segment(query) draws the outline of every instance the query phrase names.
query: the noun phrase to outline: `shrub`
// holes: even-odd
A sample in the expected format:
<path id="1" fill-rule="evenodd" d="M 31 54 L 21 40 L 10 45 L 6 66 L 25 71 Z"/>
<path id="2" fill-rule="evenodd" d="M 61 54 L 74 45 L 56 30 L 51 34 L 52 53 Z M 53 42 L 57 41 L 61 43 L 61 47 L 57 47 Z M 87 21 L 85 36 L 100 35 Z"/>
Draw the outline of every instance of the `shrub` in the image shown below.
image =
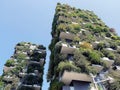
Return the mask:
<path id="1" fill-rule="evenodd" d="M 95 51 L 91 51 L 88 56 L 88 59 L 94 64 L 101 64 L 100 57 L 99 53 Z"/>
<path id="2" fill-rule="evenodd" d="M 112 83 L 108 86 L 109 90 L 119 90 L 120 88 L 120 80 L 117 80 L 119 81 L 114 81 L 116 82 Z"/>
<path id="3" fill-rule="evenodd" d="M 74 37 L 74 42 L 79 42 L 80 40 L 81 39 L 77 36 Z"/>
<path id="4" fill-rule="evenodd" d="M 79 24 L 69 24 L 67 29 L 71 31 L 70 32 L 75 34 L 79 32 L 81 27 L 80 26 Z"/>
<path id="5" fill-rule="evenodd" d="M 118 36 L 111 36 L 111 37 L 113 40 L 117 40 L 118 38 Z"/>
<path id="6" fill-rule="evenodd" d="M 0 86 L 1 88 L 4 84 L 1 80 L 0 82 Z"/>
<path id="7" fill-rule="evenodd" d="M 21 60 L 25 60 L 26 59 L 26 55 L 21 53 L 17 54 L 15 56 L 16 59 Z"/>
<path id="8" fill-rule="evenodd" d="M 49 90 L 61 90 L 63 85 L 65 85 L 63 83 L 58 81 L 59 80 L 54 80 L 50 83 L 50 87 L 51 86 Z"/>
<path id="9" fill-rule="evenodd" d="M 97 27 L 93 29 L 93 32 L 96 33 L 101 33 L 102 29 L 100 26 L 95 26 Z"/>
<path id="10" fill-rule="evenodd" d="M 93 49 L 91 44 L 87 42 L 82 42 L 84 43 L 80 44 L 80 47 L 87 49 Z"/>
<path id="11" fill-rule="evenodd" d="M 103 43 L 99 43 L 96 48 L 98 50 L 103 50 L 101 49 L 105 48 L 105 44 Z"/>
<path id="12" fill-rule="evenodd" d="M 83 56 L 81 52 L 78 50 L 77 49 L 74 53 L 74 61 L 73 61 L 77 67 L 80 67 L 82 72 L 86 72 L 87 70 L 87 65 L 90 63 L 86 60 L 85 56 Z"/>
<path id="13" fill-rule="evenodd" d="M 87 23 L 86 25 L 85 23 L 85 28 L 87 28 L 91 30 L 93 30 L 95 28 L 94 25 L 90 24 L 92 23 Z"/>
<path id="14" fill-rule="evenodd" d="M 68 27 L 64 24 L 59 24 L 57 28 L 57 30 L 62 31 L 64 31 L 65 32 L 67 28 Z"/>
<path id="15" fill-rule="evenodd" d="M 111 37 L 111 35 L 108 31 L 106 34 L 106 37 Z"/>
<path id="16" fill-rule="evenodd" d="M 97 74 L 98 72 L 96 69 L 90 66 L 89 66 L 86 68 L 87 70 L 86 69 L 87 73 Z"/>
<path id="17" fill-rule="evenodd" d="M 115 59 L 115 55 L 114 54 L 109 52 L 108 57 L 110 59 Z"/>
<path id="18" fill-rule="evenodd" d="M 110 42 L 110 48 L 111 48 L 115 50 L 117 49 L 117 44 L 115 43 Z"/>
<path id="19" fill-rule="evenodd" d="M 57 69 L 58 71 L 62 71 L 66 70 L 71 71 L 78 71 L 79 73 L 80 69 L 79 68 L 74 65 L 74 64 L 67 61 L 65 62 L 60 62 Z"/>
<path id="20" fill-rule="evenodd" d="M 78 24 L 74 24 L 72 25 L 75 30 L 80 30 L 80 25 Z"/>
<path id="21" fill-rule="evenodd" d="M 7 60 L 6 64 L 5 65 L 9 67 L 12 66 L 14 66 L 15 61 L 13 60 Z"/>

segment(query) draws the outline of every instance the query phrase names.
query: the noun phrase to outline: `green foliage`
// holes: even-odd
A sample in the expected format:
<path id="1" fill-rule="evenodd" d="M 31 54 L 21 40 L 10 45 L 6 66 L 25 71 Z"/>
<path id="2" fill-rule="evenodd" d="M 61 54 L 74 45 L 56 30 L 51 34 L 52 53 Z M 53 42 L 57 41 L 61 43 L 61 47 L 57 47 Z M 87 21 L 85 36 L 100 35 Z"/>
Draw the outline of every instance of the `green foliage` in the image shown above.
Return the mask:
<path id="1" fill-rule="evenodd" d="M 61 90 L 63 85 L 65 85 L 63 83 L 58 81 L 59 80 L 54 80 L 50 83 L 50 87 L 51 86 L 49 90 Z"/>
<path id="2" fill-rule="evenodd" d="M 77 50 L 74 52 L 74 61 L 73 61 L 77 67 L 81 68 L 82 73 L 83 72 L 87 72 L 87 70 L 89 63 L 86 59 L 85 56 L 82 55 L 81 51 Z"/>
<path id="3" fill-rule="evenodd" d="M 4 83 L 3 84 L 2 80 L 0 80 L 0 87 L 3 87 Z"/>
<path id="4" fill-rule="evenodd" d="M 100 54 L 96 51 L 91 51 L 88 56 L 88 59 L 94 64 L 101 64 L 100 58 Z"/>
<path id="5" fill-rule="evenodd" d="M 79 24 L 72 24 L 73 29 L 76 30 L 80 30 L 80 28 L 81 28 Z"/>
<path id="6" fill-rule="evenodd" d="M 119 90 L 120 88 L 120 80 L 117 81 L 113 82 L 115 83 L 111 83 L 108 87 L 109 87 L 109 90 Z"/>
<path id="7" fill-rule="evenodd" d="M 12 66 L 14 66 L 15 61 L 10 59 L 9 61 L 8 59 L 5 65 L 9 67 Z"/>
<path id="8" fill-rule="evenodd" d="M 65 32 L 67 28 L 68 27 L 64 24 L 59 24 L 57 28 L 58 31 L 64 31 Z"/>
<path id="9" fill-rule="evenodd" d="M 51 44 L 49 45 L 49 49 L 52 50 L 57 42 L 59 41 L 59 38 L 54 38 L 51 40 Z"/>
<path id="10" fill-rule="evenodd" d="M 68 27 L 69 32 L 74 33 L 75 34 L 79 32 L 81 27 L 80 26 L 79 24 L 69 24 Z"/>
<path id="11" fill-rule="evenodd" d="M 7 86 L 6 84 L 5 90 L 10 90 L 11 89 L 11 85 L 9 83 Z"/>
<path id="12" fill-rule="evenodd" d="M 117 44 L 113 42 L 110 42 L 110 48 L 114 49 L 115 51 L 117 48 Z"/>
<path id="13" fill-rule="evenodd" d="M 25 42 L 21 42 L 16 45 L 18 46 L 23 46 L 27 43 Z"/>
<path id="14" fill-rule="evenodd" d="M 98 72 L 96 69 L 91 66 L 88 66 L 86 70 L 88 73 L 91 73 L 96 75 Z"/>
<path id="15" fill-rule="evenodd" d="M 20 60 L 25 60 L 26 59 L 26 55 L 21 53 L 17 54 L 16 53 L 15 58 L 20 62 L 22 61 Z"/>
<path id="16" fill-rule="evenodd" d="M 110 37 L 114 40 L 118 40 L 120 38 L 117 36 L 112 36 Z"/>
<path id="17" fill-rule="evenodd" d="M 96 26 L 95 30 L 94 28 L 93 31 L 95 33 L 101 33 L 102 32 L 102 28 L 100 26 Z"/>
<path id="18" fill-rule="evenodd" d="M 80 40 L 81 39 L 77 36 L 74 37 L 74 42 L 79 42 Z"/>
<path id="19" fill-rule="evenodd" d="M 58 73 L 64 71 L 64 70 L 82 72 L 95 74 L 99 72 L 95 68 L 90 65 L 94 64 L 98 64 L 101 65 L 105 68 L 107 68 L 107 65 L 100 59 L 103 57 L 108 57 L 109 59 L 113 59 L 115 60 L 115 64 L 119 63 L 120 60 L 116 59 L 116 52 L 119 52 L 120 54 L 120 51 L 116 51 L 118 50 L 117 46 L 120 45 L 120 38 L 113 33 L 109 31 L 109 29 L 93 12 L 82 10 L 77 9 L 69 7 L 68 5 L 64 5 L 58 4 L 56 11 L 55 17 L 53 23 L 53 29 L 52 34 L 53 38 L 49 47 L 51 51 L 50 62 L 48 77 L 52 80 L 54 76 L 54 78 L 58 78 Z M 65 59 L 67 59 L 67 55 L 64 55 L 60 54 L 60 52 L 61 48 L 55 43 L 59 42 L 59 35 L 61 31 L 66 32 L 66 31 L 72 33 L 76 35 L 72 43 L 69 43 L 69 45 L 76 45 L 79 49 L 79 50 L 74 52 L 74 57 L 73 61 L 69 62 Z M 51 85 L 50 90 L 59 90 L 58 85 L 58 84 L 56 81 L 57 84 L 53 83 L 55 84 Z M 98 44 L 97 45 L 93 43 L 95 42 L 93 41 L 98 41 L 102 42 Z M 106 49 L 106 48 L 110 48 L 114 49 L 114 53 L 111 49 L 111 51 Z M 80 45 L 79 42 L 83 42 L 84 40 L 84 43 Z M 92 43 L 95 45 L 92 46 L 91 42 Z M 105 37 L 109 37 L 108 39 Z M 95 46 L 97 47 L 93 47 L 93 46 Z M 110 40 L 111 39 L 113 40 Z"/>
<path id="20" fill-rule="evenodd" d="M 82 44 L 80 44 L 80 47 L 87 49 L 93 49 L 92 46 L 93 45 L 87 42 L 82 42 Z"/>
<path id="21" fill-rule="evenodd" d="M 120 55 L 118 53 L 116 56 L 115 63 L 113 64 L 120 66 Z"/>
<path id="22" fill-rule="evenodd" d="M 71 63 L 67 61 L 65 62 L 60 62 L 57 69 L 59 72 L 62 71 L 66 70 L 71 71 L 75 71 L 80 72 L 80 69 L 73 64 L 71 61 Z"/>
<path id="23" fill-rule="evenodd" d="M 98 44 L 96 48 L 98 50 L 103 50 L 101 49 L 105 48 L 105 44 L 101 42 L 101 43 Z"/>
<path id="24" fill-rule="evenodd" d="M 115 55 L 113 53 L 109 52 L 108 57 L 109 59 L 113 59 L 114 60 L 115 59 Z"/>
<path id="25" fill-rule="evenodd" d="M 106 35 L 106 37 L 111 37 L 111 33 L 109 32 L 107 32 Z"/>
<path id="26" fill-rule="evenodd" d="M 116 58 L 114 53 L 107 50 L 104 50 L 103 48 L 102 52 L 104 56 L 109 58 L 110 59 L 115 59 Z"/>
<path id="27" fill-rule="evenodd" d="M 92 24 L 90 23 L 86 23 L 88 24 L 85 24 L 85 28 L 89 28 L 87 29 L 92 30 L 96 27 Z"/>

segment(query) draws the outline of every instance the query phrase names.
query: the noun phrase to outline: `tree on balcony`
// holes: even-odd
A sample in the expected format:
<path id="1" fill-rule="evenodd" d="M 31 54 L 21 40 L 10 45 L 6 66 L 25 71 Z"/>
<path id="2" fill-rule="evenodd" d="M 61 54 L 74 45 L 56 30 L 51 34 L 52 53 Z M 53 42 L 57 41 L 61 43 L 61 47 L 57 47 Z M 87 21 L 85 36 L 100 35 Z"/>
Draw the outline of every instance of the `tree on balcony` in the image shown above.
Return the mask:
<path id="1" fill-rule="evenodd" d="M 80 44 L 80 47 L 87 49 L 93 49 L 92 44 L 91 44 L 87 42 L 82 42 L 84 43 Z"/>
<path id="2" fill-rule="evenodd" d="M 14 66 L 15 61 L 10 59 L 11 60 L 7 60 L 6 64 L 5 64 L 7 67 Z"/>
<path id="3" fill-rule="evenodd" d="M 60 62 L 57 69 L 59 73 L 60 71 L 63 72 L 64 70 L 73 71 L 80 72 L 81 71 L 80 68 L 76 67 L 72 62 L 65 61 L 67 62 L 62 61 L 64 62 Z"/>
<path id="4" fill-rule="evenodd" d="M 100 54 L 96 51 L 93 51 L 89 52 L 88 59 L 92 62 L 90 63 L 97 64 L 101 64 L 100 58 Z"/>
<path id="5" fill-rule="evenodd" d="M 87 58 L 86 57 L 82 55 L 81 51 L 77 50 L 74 52 L 74 57 L 73 61 L 77 67 L 81 68 L 82 73 L 83 72 L 87 72 L 88 65 L 90 64 L 87 60 Z"/>

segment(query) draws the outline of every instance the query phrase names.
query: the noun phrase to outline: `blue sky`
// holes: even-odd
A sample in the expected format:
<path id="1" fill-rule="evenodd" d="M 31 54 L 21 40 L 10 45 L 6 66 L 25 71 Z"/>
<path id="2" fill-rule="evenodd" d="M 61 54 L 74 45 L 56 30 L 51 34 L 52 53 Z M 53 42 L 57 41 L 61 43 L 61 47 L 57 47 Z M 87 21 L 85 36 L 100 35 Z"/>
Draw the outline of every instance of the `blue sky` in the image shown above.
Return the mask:
<path id="1" fill-rule="evenodd" d="M 9 59 L 11 55 L 13 55 L 15 45 L 19 42 L 24 41 L 30 42 L 38 44 L 42 44 L 46 46 L 47 48 L 50 43 L 51 39 L 51 35 L 50 35 L 53 17 L 54 15 L 55 9 L 57 2 L 66 3 L 77 8 L 86 9 L 93 11 L 110 27 L 114 27 L 119 36 L 120 34 L 120 5 L 120 1 L 118 0 L 75 0 L 33 0 L 0 0 L 0 31 L 1 29 L 0 36 L 0 43 L 1 41 L 0 48 L 0 74 L 2 74 L 3 66 L 7 59 Z M 50 52 L 48 51 L 45 68 L 45 73 L 43 86 L 43 90 L 47 90 L 48 86 L 45 79 L 48 66 Z"/>

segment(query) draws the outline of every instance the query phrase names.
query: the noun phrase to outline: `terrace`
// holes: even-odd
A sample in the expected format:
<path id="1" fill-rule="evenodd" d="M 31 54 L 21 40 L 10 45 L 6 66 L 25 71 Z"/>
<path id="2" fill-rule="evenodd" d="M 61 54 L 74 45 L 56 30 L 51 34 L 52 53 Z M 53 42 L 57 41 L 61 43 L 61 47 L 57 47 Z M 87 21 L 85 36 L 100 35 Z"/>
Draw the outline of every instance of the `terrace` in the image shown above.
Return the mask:
<path id="1" fill-rule="evenodd" d="M 74 40 L 75 35 L 71 33 L 67 32 L 61 32 L 59 37 L 61 41 L 62 39 L 65 40 L 72 40 L 70 41 Z"/>
<path id="2" fill-rule="evenodd" d="M 61 81 L 66 85 L 70 85 L 73 80 L 76 81 L 87 82 L 91 83 L 92 81 L 92 77 L 86 74 L 82 73 L 72 72 L 64 71 L 63 76 L 62 74 Z"/>
<path id="3" fill-rule="evenodd" d="M 62 44 L 61 53 L 64 54 L 73 54 L 76 49 L 77 49 L 76 46 L 71 46 L 66 44 Z"/>
<path id="4" fill-rule="evenodd" d="M 71 72 L 64 71 L 64 72 L 61 78 L 61 82 L 62 82 L 66 85 L 62 87 L 62 90 L 80 90 L 81 87 L 81 90 L 89 90 L 90 86 L 90 84 L 92 81 L 92 77 L 89 76 L 89 75 L 81 73 Z"/>
<path id="5" fill-rule="evenodd" d="M 5 76 L 4 75 L 3 80 L 7 82 L 12 82 L 13 81 L 13 77 L 9 76 Z"/>
<path id="6" fill-rule="evenodd" d="M 6 72 L 8 72 L 15 68 L 15 66 L 9 66 L 11 67 L 4 66 L 4 67 L 3 71 Z"/>

